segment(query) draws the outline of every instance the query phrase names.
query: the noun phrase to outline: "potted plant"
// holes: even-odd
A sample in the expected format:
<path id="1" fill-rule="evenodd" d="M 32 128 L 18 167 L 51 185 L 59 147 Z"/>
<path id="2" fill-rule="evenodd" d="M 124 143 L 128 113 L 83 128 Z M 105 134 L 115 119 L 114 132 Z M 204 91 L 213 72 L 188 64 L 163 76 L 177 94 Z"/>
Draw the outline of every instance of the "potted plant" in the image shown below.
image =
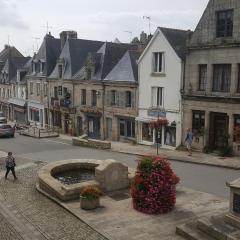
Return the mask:
<path id="1" fill-rule="evenodd" d="M 167 213 L 174 209 L 176 200 L 176 186 L 180 180 L 178 176 L 174 173 L 167 159 L 157 156 L 146 156 L 139 160 L 137 170 L 133 181 L 131 185 L 131 192 L 133 205 L 134 209 L 144 213 L 151 214 L 160 214 Z"/>
<path id="2" fill-rule="evenodd" d="M 100 197 L 102 194 L 98 187 L 92 186 L 88 186 L 90 187 L 85 187 L 82 191 L 80 195 L 80 207 L 83 209 L 88 210 L 92 210 L 100 206 Z"/>

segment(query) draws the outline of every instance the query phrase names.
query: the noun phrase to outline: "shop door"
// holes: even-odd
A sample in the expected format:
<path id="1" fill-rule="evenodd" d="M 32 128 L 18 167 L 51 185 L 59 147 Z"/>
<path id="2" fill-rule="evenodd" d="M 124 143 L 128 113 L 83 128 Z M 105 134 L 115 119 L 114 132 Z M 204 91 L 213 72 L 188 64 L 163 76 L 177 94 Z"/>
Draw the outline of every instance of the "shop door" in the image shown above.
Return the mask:
<path id="1" fill-rule="evenodd" d="M 25 118 L 26 120 L 25 113 L 23 112 L 15 111 L 15 119 L 17 123 L 22 123 L 22 124 L 26 123 L 26 122 Z"/>
<path id="2" fill-rule="evenodd" d="M 106 135 L 107 139 L 110 139 L 111 141 L 112 137 L 112 119 L 110 118 L 108 118 L 106 119 L 107 123 L 107 137 Z"/>
<path id="3" fill-rule="evenodd" d="M 228 139 L 228 118 L 227 114 L 218 113 L 214 113 L 214 120 L 213 118 L 214 123 L 213 125 L 214 131 L 213 135 L 214 143 L 214 148 L 217 149 L 218 149 L 222 147 L 227 143 Z"/>
<path id="4" fill-rule="evenodd" d="M 96 139 L 100 139 L 100 119 L 95 117 L 88 117 L 88 137 L 91 138 Z"/>
<path id="5" fill-rule="evenodd" d="M 77 119 L 77 135 L 80 136 L 83 134 L 82 125 L 82 117 L 78 116 Z"/>
<path id="6" fill-rule="evenodd" d="M 64 130 L 65 134 L 69 134 L 69 125 L 70 123 L 69 118 L 69 114 L 65 114 L 64 125 Z"/>

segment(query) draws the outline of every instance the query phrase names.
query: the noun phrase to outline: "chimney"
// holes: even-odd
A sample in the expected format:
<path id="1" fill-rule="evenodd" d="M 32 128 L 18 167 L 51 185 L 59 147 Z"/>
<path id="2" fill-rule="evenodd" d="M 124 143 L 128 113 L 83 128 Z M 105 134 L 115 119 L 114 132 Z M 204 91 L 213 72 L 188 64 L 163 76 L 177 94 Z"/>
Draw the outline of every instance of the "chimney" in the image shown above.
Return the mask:
<path id="1" fill-rule="evenodd" d="M 64 47 L 65 43 L 67 40 L 68 39 L 77 39 L 77 32 L 75 31 L 63 31 L 60 33 L 61 45 L 61 49 Z"/>
<path id="2" fill-rule="evenodd" d="M 140 35 L 140 43 L 145 44 L 147 44 L 148 40 L 148 36 L 147 35 L 143 30 Z"/>

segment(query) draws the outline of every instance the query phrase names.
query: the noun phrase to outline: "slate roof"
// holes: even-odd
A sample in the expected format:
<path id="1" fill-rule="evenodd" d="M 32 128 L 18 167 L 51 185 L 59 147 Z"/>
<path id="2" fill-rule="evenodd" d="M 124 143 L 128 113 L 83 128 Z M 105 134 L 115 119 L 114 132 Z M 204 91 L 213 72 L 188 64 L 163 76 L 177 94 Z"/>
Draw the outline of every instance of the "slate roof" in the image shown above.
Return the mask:
<path id="1" fill-rule="evenodd" d="M 115 66 L 110 73 L 106 76 L 104 80 L 107 81 L 120 81 L 137 82 L 138 80 L 138 74 L 137 61 L 140 55 L 140 53 L 135 51 L 127 51 L 117 64 Z"/>
<path id="2" fill-rule="evenodd" d="M 4 67 L 2 68 L 1 72 L 4 72 L 8 74 L 8 78 L 5 83 L 12 83 L 16 82 L 17 78 L 17 70 L 24 67 L 26 63 L 30 60 L 30 57 L 10 57 L 5 63 Z"/>
<path id="3" fill-rule="evenodd" d="M 160 27 L 159 28 L 162 32 L 172 47 L 180 58 L 184 60 L 185 59 L 186 43 L 189 32 L 190 31 L 175 29 Z"/>
<path id="4" fill-rule="evenodd" d="M 122 58 L 128 50 L 136 50 L 137 48 L 137 46 L 132 44 L 126 44 L 118 43 L 106 42 L 101 48 L 101 49 L 97 52 L 102 54 L 102 58 L 101 67 L 100 67 L 98 72 L 95 74 L 94 79 L 98 80 L 102 80 L 106 78 L 106 77 L 113 69 Z"/>
<path id="5" fill-rule="evenodd" d="M 38 62 L 42 61 L 46 63 L 43 70 L 43 73 L 37 73 L 36 77 L 37 76 L 49 76 L 52 72 L 54 68 L 56 65 L 56 63 L 61 51 L 61 44 L 60 39 L 55 38 L 52 36 L 47 34 L 44 38 L 44 39 L 40 48 L 39 49 L 38 53 L 34 55 L 32 61 L 37 62 Z"/>
<path id="6" fill-rule="evenodd" d="M 5 62 L 10 56 L 13 57 L 23 57 L 23 55 L 13 46 L 5 46 L 5 47 L 0 53 L 0 61 Z"/>
<path id="7" fill-rule="evenodd" d="M 89 53 L 92 52 L 97 52 L 97 51 L 103 44 L 103 42 L 99 41 L 86 40 L 82 39 L 68 39 L 65 44 L 59 57 L 59 59 L 63 59 L 65 64 L 64 69 L 63 75 L 63 79 L 72 79 L 83 66 Z M 50 76 L 50 78 L 58 78 L 58 66 L 56 65 L 53 71 Z"/>

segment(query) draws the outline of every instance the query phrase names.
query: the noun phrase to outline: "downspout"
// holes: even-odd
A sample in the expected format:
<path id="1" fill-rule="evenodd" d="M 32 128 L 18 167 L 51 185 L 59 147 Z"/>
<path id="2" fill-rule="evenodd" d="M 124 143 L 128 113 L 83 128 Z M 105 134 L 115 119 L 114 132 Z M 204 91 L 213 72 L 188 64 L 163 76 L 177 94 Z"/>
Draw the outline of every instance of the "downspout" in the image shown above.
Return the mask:
<path id="1" fill-rule="evenodd" d="M 103 90 L 102 97 L 102 114 L 103 118 L 102 116 L 103 121 L 102 125 L 103 139 L 104 141 L 106 137 L 105 136 L 105 84 L 103 80 L 102 82 L 102 92 Z"/>
<path id="2" fill-rule="evenodd" d="M 182 76 L 182 88 L 180 92 L 181 94 L 180 104 L 181 114 L 181 127 L 182 131 L 181 136 L 181 144 L 183 144 L 184 128 L 183 130 L 184 123 L 183 125 L 184 121 L 184 115 L 183 106 L 184 100 L 185 88 L 185 84 L 186 68 L 186 57 L 184 61 L 183 59 L 182 68 L 183 73 Z"/>
<path id="3" fill-rule="evenodd" d="M 74 102 L 75 96 L 75 85 L 72 79 L 72 88 L 73 86 L 72 95 L 72 108 L 74 108 L 75 100 Z M 73 134 L 75 137 L 76 135 L 76 120 L 75 122 L 76 118 L 76 113 L 74 110 L 73 119 L 73 123 L 71 123 L 75 126 L 74 127 L 73 131 L 74 129 Z"/>

